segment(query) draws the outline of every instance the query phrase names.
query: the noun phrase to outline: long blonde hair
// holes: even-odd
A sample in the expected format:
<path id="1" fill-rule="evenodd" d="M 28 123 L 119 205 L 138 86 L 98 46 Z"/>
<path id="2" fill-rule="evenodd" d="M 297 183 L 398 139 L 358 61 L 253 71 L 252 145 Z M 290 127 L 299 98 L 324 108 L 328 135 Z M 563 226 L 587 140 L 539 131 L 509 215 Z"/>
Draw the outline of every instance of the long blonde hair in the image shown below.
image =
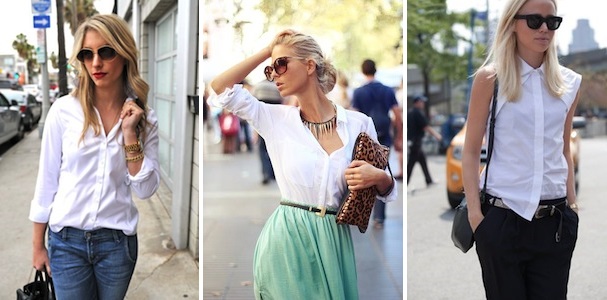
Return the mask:
<path id="1" fill-rule="evenodd" d="M 286 32 L 275 38 L 272 44 L 272 48 L 277 45 L 283 45 L 291 47 L 294 51 L 296 56 L 313 60 L 316 65 L 316 75 L 322 91 L 326 94 L 334 88 L 336 81 L 337 71 L 330 61 L 325 58 L 319 45 L 312 37 L 298 32 Z"/>
<path id="2" fill-rule="evenodd" d="M 76 56 L 82 47 L 86 33 L 90 30 L 96 31 L 124 60 L 125 64 L 122 76 L 126 96 L 136 99 L 138 105 L 143 108 L 146 113 L 139 123 L 137 127 L 142 142 L 145 138 L 145 129 L 147 122 L 147 97 L 149 90 L 149 86 L 142 78 L 139 73 L 138 66 L 138 52 L 134 38 L 127 23 L 121 18 L 113 14 L 103 14 L 91 17 L 81 24 L 75 34 L 73 50 L 69 62 L 77 71 L 77 85 L 71 94 L 79 100 L 84 111 L 84 124 L 80 140 L 83 141 L 85 135 L 90 126 L 94 131 L 95 135 L 99 135 L 101 131 L 101 126 L 96 115 L 94 107 L 94 94 L 95 84 L 91 79 L 83 63 L 78 60 Z"/>
<path id="3" fill-rule="evenodd" d="M 511 0 L 506 5 L 499 21 L 494 39 L 488 55 L 485 61 L 479 70 L 486 66 L 493 65 L 500 83 L 500 93 L 506 96 L 507 101 L 513 101 L 519 98 L 521 93 L 521 88 L 520 65 L 517 53 L 517 45 L 516 36 L 514 32 L 515 21 L 514 17 L 527 0 Z M 565 85 L 560 70 L 555 39 L 552 39 L 550 46 L 545 52 L 543 59 L 546 77 L 545 83 L 550 94 L 556 97 L 562 96 L 565 91 Z M 556 9 L 557 5 L 556 0 L 551 0 L 554 4 Z"/>

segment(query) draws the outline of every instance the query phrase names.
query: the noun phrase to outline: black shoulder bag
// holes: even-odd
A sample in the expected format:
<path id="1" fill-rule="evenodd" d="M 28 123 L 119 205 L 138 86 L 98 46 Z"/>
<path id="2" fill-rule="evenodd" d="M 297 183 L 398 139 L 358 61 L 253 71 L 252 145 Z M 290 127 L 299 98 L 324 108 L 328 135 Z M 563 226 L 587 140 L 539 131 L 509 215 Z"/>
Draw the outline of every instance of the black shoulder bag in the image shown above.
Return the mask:
<path id="1" fill-rule="evenodd" d="M 455 209 L 455 213 L 452 227 L 451 238 L 455 246 L 465 253 L 474 245 L 474 236 L 469 222 L 467 204 L 465 197 Z M 487 160 L 485 170 L 485 176 L 483 188 L 479 196 L 481 203 L 484 203 L 487 185 L 488 170 L 493 148 L 494 132 L 497 105 L 498 83 L 496 78 L 493 94 L 492 107 L 490 121 L 487 155 Z"/>

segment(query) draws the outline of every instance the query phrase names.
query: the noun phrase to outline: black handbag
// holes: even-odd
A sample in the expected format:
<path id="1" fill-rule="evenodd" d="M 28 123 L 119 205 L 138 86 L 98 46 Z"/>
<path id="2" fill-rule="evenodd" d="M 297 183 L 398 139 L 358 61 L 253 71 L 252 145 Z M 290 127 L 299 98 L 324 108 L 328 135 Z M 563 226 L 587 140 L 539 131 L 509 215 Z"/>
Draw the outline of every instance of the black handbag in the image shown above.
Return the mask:
<path id="1" fill-rule="evenodd" d="M 455 209 L 455 213 L 452 226 L 451 238 L 455 246 L 465 253 L 474 245 L 474 236 L 468 217 L 467 201 L 466 201 L 465 197 Z M 495 122 L 497 105 L 498 82 L 496 78 L 493 94 L 492 106 L 490 122 L 487 155 L 484 184 L 483 188 L 479 195 L 481 203 L 484 203 L 484 200 L 486 192 L 488 171 L 490 159 L 492 154 Z"/>
<path id="2" fill-rule="evenodd" d="M 56 300 L 52 278 L 45 272 L 36 270 L 36 272 L 34 281 L 27 284 L 23 286 L 23 289 L 17 289 L 16 293 L 17 295 L 17 300 Z"/>

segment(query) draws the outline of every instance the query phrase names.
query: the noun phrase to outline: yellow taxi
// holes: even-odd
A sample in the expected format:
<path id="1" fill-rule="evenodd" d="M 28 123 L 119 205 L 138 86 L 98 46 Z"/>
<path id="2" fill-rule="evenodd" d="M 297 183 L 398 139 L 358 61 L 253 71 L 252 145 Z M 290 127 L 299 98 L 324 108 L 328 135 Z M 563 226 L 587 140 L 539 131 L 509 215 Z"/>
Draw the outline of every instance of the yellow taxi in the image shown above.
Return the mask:
<path id="1" fill-rule="evenodd" d="M 466 124 L 462 129 L 454 136 L 446 152 L 446 181 L 447 195 L 450 206 L 454 208 L 460 203 L 464 196 L 463 188 L 462 163 L 462 152 L 465 138 Z M 573 158 L 575 179 L 575 187 L 577 192 L 579 185 L 579 177 L 580 141 L 581 137 L 578 129 L 586 127 L 586 121 L 584 117 L 576 116 L 573 120 L 573 129 L 571 132 L 570 147 Z M 484 166 L 487 156 L 487 148 L 484 141 L 481 151 L 481 171 Z"/>

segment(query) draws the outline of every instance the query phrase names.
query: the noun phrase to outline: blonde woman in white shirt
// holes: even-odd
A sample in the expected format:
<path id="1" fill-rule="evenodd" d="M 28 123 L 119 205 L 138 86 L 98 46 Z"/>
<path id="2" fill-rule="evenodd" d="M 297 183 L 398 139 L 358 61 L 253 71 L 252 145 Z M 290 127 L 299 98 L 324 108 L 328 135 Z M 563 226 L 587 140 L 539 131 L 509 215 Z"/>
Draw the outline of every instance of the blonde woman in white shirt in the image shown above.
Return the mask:
<path id="1" fill-rule="evenodd" d="M 57 299 L 124 299 L 137 259 L 137 234 L 138 213 L 131 196 L 132 192 L 141 199 L 150 198 L 158 188 L 159 178 L 157 155 L 158 147 L 157 120 L 155 113 L 147 107 L 148 84 L 140 77 L 137 64 L 137 48 L 127 23 L 115 15 L 96 15 L 83 23 L 76 32 L 73 52 L 70 62 L 78 71 L 78 84 L 72 93 L 57 100 L 49 110 L 43 133 L 38 177 L 29 217 L 34 223 L 33 246 L 33 267 L 48 272 L 53 278 Z M 45 233 L 48 226 L 48 251 L 45 245 Z"/>
<path id="2" fill-rule="evenodd" d="M 578 221 L 572 159 L 569 144 L 572 122 L 577 103 L 581 76 L 571 70 L 559 65 L 554 36 L 562 20 L 557 13 L 557 3 L 553 0 L 508 0 L 499 21 L 491 52 L 485 63 L 476 73 L 471 93 L 463 158 L 464 184 L 469 211 L 468 216 L 474 233 L 487 299 L 566 299 L 570 265 L 577 238 Z M 479 195 L 485 180 L 485 170 L 479 175 L 481 144 L 488 131 L 490 109 L 496 109 L 496 117 L 493 152 L 489 163 L 486 196 Z M 491 108 L 492 94 L 497 81 L 499 91 L 496 108 Z"/>
<path id="3" fill-rule="evenodd" d="M 354 253 L 349 225 L 336 225 L 335 213 L 348 188 L 354 190 L 375 186 L 384 201 L 392 201 L 397 196 L 393 178 L 386 172 L 362 161 L 351 161 L 351 155 L 355 139 L 360 132 L 366 132 L 377 139 L 372 119 L 358 112 L 348 111 L 339 105 L 335 105 L 325 96 L 335 85 L 335 68 L 325 59 L 317 42 L 310 36 L 288 30 L 278 34 L 270 45 L 216 77 L 211 84 L 213 91 L 219 95 L 214 97 L 213 102 L 232 111 L 249 122 L 266 141 L 282 198 L 278 207 L 267 222 L 259 238 L 254 255 L 254 287 L 256 299 L 358 299 L 357 279 Z M 239 85 L 234 85 L 267 59 L 271 59 L 271 66 L 265 68 L 267 79 L 275 83 L 282 97 L 295 96 L 299 101 L 299 106 L 271 105 L 259 101 Z M 321 208 L 326 208 L 326 213 L 321 213 Z"/>

